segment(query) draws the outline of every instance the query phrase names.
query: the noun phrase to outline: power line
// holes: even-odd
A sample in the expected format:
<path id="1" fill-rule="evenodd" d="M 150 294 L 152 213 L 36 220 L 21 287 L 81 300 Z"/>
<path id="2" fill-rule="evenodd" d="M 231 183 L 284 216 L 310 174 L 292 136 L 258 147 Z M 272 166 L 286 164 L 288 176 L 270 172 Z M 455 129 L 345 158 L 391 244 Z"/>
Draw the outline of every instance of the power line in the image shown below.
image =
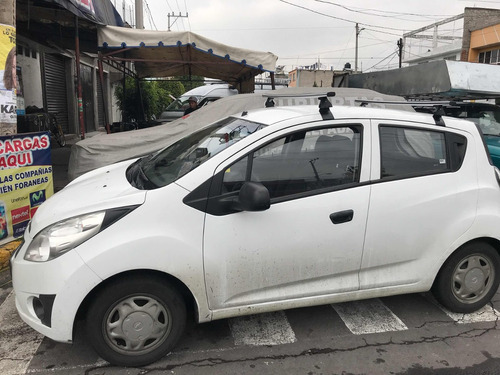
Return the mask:
<path id="1" fill-rule="evenodd" d="M 406 31 L 405 29 L 392 28 L 390 27 L 384 26 L 380 26 L 363 23 L 350 20 L 343 18 L 330 15 L 302 6 L 289 2 L 285 0 L 280 0 L 280 2 L 282 2 L 292 6 L 317 14 L 331 18 L 351 23 L 355 24 L 357 23 L 364 26 L 371 27 L 380 28 L 385 30 Z"/>
<path id="2" fill-rule="evenodd" d="M 371 67 L 367 69 L 367 71 L 371 69 L 372 69 L 386 60 L 391 57 L 395 57 L 393 56 L 397 55 L 397 50 L 395 51 L 388 56 L 381 60 Z"/>
<path id="3" fill-rule="evenodd" d="M 156 30 L 158 30 L 155 23 L 153 18 L 152 15 L 151 11 L 149 7 L 149 5 L 146 0 L 144 0 L 145 6 L 146 4 L 146 9 L 148 13 L 150 22 L 150 25 Z"/>
<path id="4" fill-rule="evenodd" d="M 173 9 L 170 5 L 168 0 L 165 0 L 167 5 L 171 12 L 172 11 L 173 13 Z"/>
<path id="5" fill-rule="evenodd" d="M 335 3 L 330 1 L 322 0 L 312 0 L 317 2 L 324 3 L 342 8 L 352 12 L 369 15 L 384 17 L 397 18 L 393 15 L 407 16 L 411 16 L 424 17 L 428 19 L 438 19 L 442 17 L 449 17 L 446 15 L 426 15 L 414 13 L 397 12 L 381 10 L 366 8 L 350 8 L 340 4 Z M 376 14 L 370 12 L 387 13 L 385 14 Z M 422 21 L 408 20 L 415 22 L 420 22 Z M 407 20 L 406 18 L 401 20 Z"/>
<path id="6" fill-rule="evenodd" d="M 188 12 L 186 1 L 187 0 L 184 0 L 184 3 L 186 15 L 190 14 Z M 189 31 L 191 31 L 191 27 L 189 17 L 187 17 L 188 24 L 189 28 Z"/>

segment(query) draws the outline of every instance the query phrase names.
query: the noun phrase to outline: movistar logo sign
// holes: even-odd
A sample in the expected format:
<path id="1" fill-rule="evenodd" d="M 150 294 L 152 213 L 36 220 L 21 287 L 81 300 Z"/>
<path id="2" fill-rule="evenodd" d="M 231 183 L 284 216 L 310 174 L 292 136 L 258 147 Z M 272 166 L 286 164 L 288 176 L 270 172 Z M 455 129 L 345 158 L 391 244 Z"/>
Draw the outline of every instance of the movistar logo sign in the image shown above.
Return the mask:
<path id="1" fill-rule="evenodd" d="M 45 195 L 45 190 L 42 190 L 31 193 L 30 194 L 30 203 L 31 207 L 34 207 L 39 205 L 45 201 L 46 200 Z"/>

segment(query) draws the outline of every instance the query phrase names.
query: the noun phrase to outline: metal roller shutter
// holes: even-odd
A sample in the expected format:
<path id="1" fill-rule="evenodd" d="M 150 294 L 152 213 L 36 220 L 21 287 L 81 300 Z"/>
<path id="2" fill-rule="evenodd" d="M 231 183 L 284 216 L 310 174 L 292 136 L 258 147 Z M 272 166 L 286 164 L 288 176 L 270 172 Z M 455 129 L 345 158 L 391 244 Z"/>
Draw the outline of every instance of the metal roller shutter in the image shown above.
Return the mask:
<path id="1" fill-rule="evenodd" d="M 45 106 L 47 111 L 53 113 L 57 113 L 57 119 L 66 134 L 69 132 L 68 109 L 66 74 L 64 57 L 56 54 L 44 54 L 44 60 L 43 64 L 45 88 Z"/>

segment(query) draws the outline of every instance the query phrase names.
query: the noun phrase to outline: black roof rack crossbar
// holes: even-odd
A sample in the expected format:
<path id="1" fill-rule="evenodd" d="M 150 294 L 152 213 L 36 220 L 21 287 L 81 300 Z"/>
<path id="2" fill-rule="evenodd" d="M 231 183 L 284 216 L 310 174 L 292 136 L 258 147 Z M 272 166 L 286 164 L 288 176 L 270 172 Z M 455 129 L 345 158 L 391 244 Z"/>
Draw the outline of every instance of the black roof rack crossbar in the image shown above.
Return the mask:
<path id="1" fill-rule="evenodd" d="M 430 107 L 435 106 L 441 106 L 446 105 L 455 106 L 461 104 L 461 102 L 453 101 L 387 101 L 377 100 L 359 99 L 355 99 L 355 102 L 360 103 L 360 106 L 365 106 L 369 104 L 380 104 L 401 105 L 422 106 L 426 106 Z"/>
<path id="2" fill-rule="evenodd" d="M 433 118 L 437 126 L 445 126 L 445 123 L 442 117 L 445 113 L 443 106 L 457 106 L 461 103 L 454 101 L 384 101 L 372 100 L 356 99 L 355 102 L 361 103 L 360 106 L 365 106 L 369 104 L 379 104 L 402 105 L 409 105 L 417 107 L 433 107 Z"/>
<path id="3" fill-rule="evenodd" d="M 312 97 L 333 97 L 336 95 L 335 92 L 319 93 L 315 93 L 295 94 L 281 94 L 278 92 L 274 94 L 269 94 L 265 93 L 261 95 L 263 96 L 261 97 L 274 99 L 275 98 L 293 98 Z M 278 91 L 280 90 L 275 90 Z"/>
<path id="4" fill-rule="evenodd" d="M 265 107 L 267 108 L 275 106 L 274 98 L 290 98 L 313 97 L 318 97 L 319 103 L 319 111 L 322 116 L 323 120 L 329 120 L 334 118 L 329 108 L 332 107 L 332 103 L 327 98 L 336 96 L 335 92 L 328 92 L 324 94 L 312 94 L 314 93 L 306 94 L 278 94 L 280 93 L 272 94 L 263 94 L 262 96 L 266 98 Z"/>

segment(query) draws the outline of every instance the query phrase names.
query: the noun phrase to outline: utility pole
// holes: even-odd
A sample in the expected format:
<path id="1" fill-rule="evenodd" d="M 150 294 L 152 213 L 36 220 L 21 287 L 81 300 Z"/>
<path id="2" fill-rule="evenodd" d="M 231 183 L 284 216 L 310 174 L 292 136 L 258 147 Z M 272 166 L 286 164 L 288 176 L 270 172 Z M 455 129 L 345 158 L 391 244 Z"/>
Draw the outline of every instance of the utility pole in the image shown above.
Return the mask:
<path id="1" fill-rule="evenodd" d="M 397 43 L 398 48 L 399 62 L 399 68 L 403 67 L 402 66 L 402 62 L 403 46 L 403 40 L 404 39 L 400 38 Z"/>
<path id="2" fill-rule="evenodd" d="M 188 17 L 188 13 L 187 13 L 184 15 L 182 15 L 180 11 L 178 15 L 173 14 L 175 13 L 174 12 L 170 13 L 172 14 L 168 13 L 168 31 L 171 31 L 171 26 L 173 26 L 179 17 L 180 18 L 186 18 Z M 171 24 L 170 22 L 170 17 L 175 18 L 173 22 Z"/>
<path id="3" fill-rule="evenodd" d="M 9 135 L 17 133 L 17 114 L 16 109 L 17 105 L 16 86 L 17 86 L 16 77 L 16 0 L 2 0 L 0 4 L 0 45 L 5 54 L 0 55 L 1 69 L 6 69 L 0 79 L 4 81 L 7 91 L 0 99 L 0 105 L 2 109 L 0 112 L 0 135 Z"/>
<path id="4" fill-rule="evenodd" d="M 136 25 L 136 29 L 144 29 L 143 9 L 143 0 L 135 0 L 135 9 Z"/>
<path id="5" fill-rule="evenodd" d="M 355 48 L 355 68 L 354 73 L 357 73 L 358 71 L 358 38 L 361 31 L 365 29 L 363 28 L 359 28 L 359 24 L 357 22 L 355 27 L 356 31 Z"/>

